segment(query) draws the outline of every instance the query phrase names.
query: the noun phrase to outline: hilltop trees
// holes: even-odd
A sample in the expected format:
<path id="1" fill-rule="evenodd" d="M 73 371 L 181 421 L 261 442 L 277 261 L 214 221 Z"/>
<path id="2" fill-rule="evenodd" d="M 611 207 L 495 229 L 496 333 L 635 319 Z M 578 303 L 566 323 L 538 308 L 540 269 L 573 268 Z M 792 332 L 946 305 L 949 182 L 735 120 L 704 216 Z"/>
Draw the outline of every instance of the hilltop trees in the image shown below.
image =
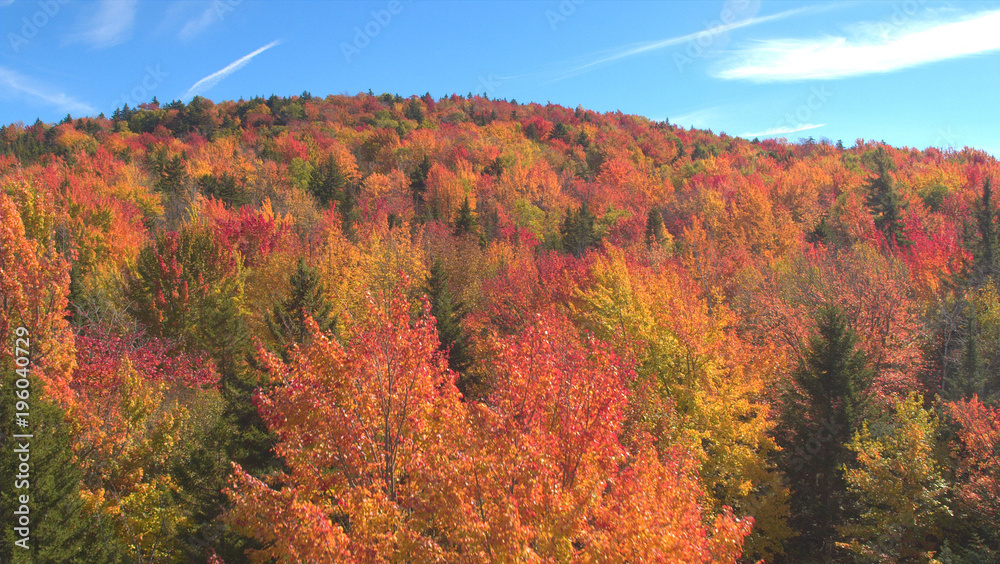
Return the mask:
<path id="1" fill-rule="evenodd" d="M 749 141 L 633 116 L 470 96 L 303 96 L 140 104 L 106 116 L 0 127 L 0 334 L 9 352 L 19 326 L 31 334 L 37 457 L 37 557 L 102 561 L 442 561 L 686 562 L 880 560 L 996 561 L 996 405 L 1000 392 L 1000 313 L 995 159 L 977 150 L 897 149 L 881 143 Z M 3 437 L 10 436 L 12 355 L 0 353 Z M 14 461 L 9 441 L 0 443 L 5 467 Z"/>

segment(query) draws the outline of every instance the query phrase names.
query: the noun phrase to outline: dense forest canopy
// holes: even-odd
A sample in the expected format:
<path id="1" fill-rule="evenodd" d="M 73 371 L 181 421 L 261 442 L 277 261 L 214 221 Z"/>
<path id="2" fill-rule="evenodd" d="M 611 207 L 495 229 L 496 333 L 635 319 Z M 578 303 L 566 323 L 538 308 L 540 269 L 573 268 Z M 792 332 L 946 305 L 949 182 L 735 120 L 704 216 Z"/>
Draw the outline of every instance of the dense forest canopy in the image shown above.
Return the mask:
<path id="1" fill-rule="evenodd" d="M 874 142 L 747 140 L 622 114 L 466 96 L 310 96 L 124 106 L 112 115 L 0 127 L 0 304 L 3 515 L 19 510 L 14 429 L 19 390 L 30 389 L 30 537 L 6 526 L 0 537 L 0 560 L 46 562 L 753 562 L 995 562 L 1000 556 L 1000 215 L 994 187 L 1000 179 L 998 161 L 981 151 L 897 148 Z M 24 369 L 15 339 L 30 338 L 30 371 Z"/>

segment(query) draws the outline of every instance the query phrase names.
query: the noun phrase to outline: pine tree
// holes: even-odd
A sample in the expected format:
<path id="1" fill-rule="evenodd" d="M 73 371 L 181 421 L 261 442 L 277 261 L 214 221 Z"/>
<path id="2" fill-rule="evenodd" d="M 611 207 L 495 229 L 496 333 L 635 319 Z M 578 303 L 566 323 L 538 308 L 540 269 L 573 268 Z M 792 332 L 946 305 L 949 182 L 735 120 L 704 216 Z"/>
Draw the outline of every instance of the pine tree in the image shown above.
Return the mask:
<path id="1" fill-rule="evenodd" d="M 647 215 L 646 228 L 646 241 L 647 245 L 652 246 L 661 243 L 664 238 L 664 225 L 662 216 L 658 209 L 650 209 Z"/>
<path id="2" fill-rule="evenodd" d="M 330 156 L 312 171 L 307 188 L 324 208 L 336 203 L 338 211 L 341 215 L 346 231 L 356 219 L 356 208 L 357 195 L 356 188 L 350 185 L 349 179 L 338 164 L 335 158 Z"/>
<path id="3" fill-rule="evenodd" d="M 1000 220 L 1000 212 L 993 200 L 992 179 L 988 177 L 983 182 L 981 195 L 973 205 L 974 228 L 975 234 L 967 237 L 967 245 L 973 256 L 973 263 L 970 278 L 973 286 L 978 286 L 987 280 L 992 278 L 1000 280 L 1000 230 L 996 227 Z"/>
<path id="4" fill-rule="evenodd" d="M 851 458 L 846 446 L 857 430 L 865 400 L 865 392 L 872 378 L 865 355 L 857 346 L 857 337 L 840 307 L 829 305 L 822 308 L 817 315 L 817 333 L 810 339 L 809 348 L 793 376 L 796 387 L 786 398 L 788 405 L 782 427 L 781 440 L 785 458 L 786 471 L 792 490 L 790 523 L 800 523 L 799 536 L 792 544 L 791 556 L 832 555 L 835 526 L 843 521 L 842 508 L 845 489 L 842 467 Z"/>
<path id="5" fill-rule="evenodd" d="M 423 199 L 427 189 L 426 181 L 431 167 L 431 163 L 428 157 L 424 156 L 422 160 L 409 176 L 411 193 L 416 210 L 419 215 L 425 200 Z"/>
<path id="6" fill-rule="evenodd" d="M 585 202 L 576 212 L 568 209 L 561 230 L 563 249 L 577 257 L 582 256 L 587 249 L 599 243 L 599 238 L 595 232 L 595 218 L 591 213 L 588 206 Z"/>
<path id="7" fill-rule="evenodd" d="M 885 149 L 881 146 L 870 156 L 873 166 L 876 170 L 876 175 L 870 177 L 866 185 L 868 191 L 867 204 L 873 216 L 876 227 L 892 242 L 899 246 L 907 246 L 911 244 L 903 232 L 902 213 L 906 206 L 902 199 L 891 175 L 895 167 Z"/>
<path id="8" fill-rule="evenodd" d="M 462 321 L 467 313 L 463 304 L 452 292 L 448 273 L 439 259 L 435 259 L 431 265 L 426 291 L 431 304 L 431 314 L 436 320 L 440 350 L 448 352 L 449 368 L 460 375 L 457 385 L 465 397 L 477 391 L 478 382 L 472 380 L 468 374 L 468 370 L 473 363 L 467 335 L 462 325 Z"/>
<path id="9" fill-rule="evenodd" d="M 468 197 L 466 196 L 457 214 L 454 224 L 453 232 L 455 236 L 472 235 L 479 235 L 479 228 L 478 221 L 472 210 Z"/>
<path id="10" fill-rule="evenodd" d="M 306 315 L 311 316 L 323 332 L 329 331 L 334 321 L 331 315 L 333 305 L 323 296 L 324 290 L 317 271 L 305 263 L 304 258 L 300 257 L 295 270 L 289 278 L 291 294 L 279 304 L 275 304 L 267 320 L 268 327 L 275 340 L 282 349 L 293 343 L 305 343 L 309 335 L 305 323 Z"/>
<path id="11" fill-rule="evenodd" d="M 98 563 L 121 561 L 115 555 L 120 554 L 110 524 L 99 515 L 92 515 L 85 510 L 79 491 L 83 474 L 73 461 L 74 456 L 69 443 L 69 430 L 61 409 L 41 396 L 41 390 L 33 385 L 29 399 L 29 428 L 25 430 L 34 437 L 27 440 L 14 439 L 11 435 L 26 431 L 20 428 L 16 431 L 9 427 L 14 420 L 14 377 L 6 376 L 0 390 L 0 414 L 3 430 L 0 440 L 0 461 L 4 469 L 0 474 L 0 511 L 3 515 L 4 528 L 0 533 L 0 562 L 29 563 L 93 562 Z M 30 534 L 26 549 L 13 543 L 19 538 L 13 531 L 15 511 L 21 507 L 20 495 L 28 494 L 29 524 Z M 19 463 L 17 449 L 27 442 L 30 469 L 28 473 L 27 488 L 18 488 L 16 469 Z M 14 375 L 12 363 L 7 361 L 0 363 L 4 375 Z"/>

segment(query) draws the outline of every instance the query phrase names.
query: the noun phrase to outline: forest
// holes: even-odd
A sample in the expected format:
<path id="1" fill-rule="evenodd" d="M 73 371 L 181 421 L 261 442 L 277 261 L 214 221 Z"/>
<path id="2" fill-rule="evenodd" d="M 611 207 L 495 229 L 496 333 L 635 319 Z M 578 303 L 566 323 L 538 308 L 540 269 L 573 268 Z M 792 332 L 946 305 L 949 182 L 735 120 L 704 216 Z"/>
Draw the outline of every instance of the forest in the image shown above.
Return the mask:
<path id="1" fill-rule="evenodd" d="M 0 475 L 0 561 L 117 563 L 862 562 L 988 563 L 1000 561 L 1000 293 L 1000 164 L 983 151 L 900 148 L 869 140 L 749 140 L 623 114 L 470 96 L 310 95 L 125 105 L 113 114 L 0 127 Z"/>

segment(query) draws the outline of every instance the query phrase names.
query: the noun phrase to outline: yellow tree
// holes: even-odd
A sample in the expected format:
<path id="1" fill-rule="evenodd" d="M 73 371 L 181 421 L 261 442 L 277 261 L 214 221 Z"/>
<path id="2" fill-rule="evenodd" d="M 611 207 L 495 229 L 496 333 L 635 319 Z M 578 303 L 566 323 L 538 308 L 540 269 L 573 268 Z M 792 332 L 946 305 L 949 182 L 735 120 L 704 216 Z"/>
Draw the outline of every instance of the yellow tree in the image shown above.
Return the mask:
<path id="1" fill-rule="evenodd" d="M 838 529 L 848 542 L 838 543 L 864 560 L 876 562 L 929 562 L 940 539 L 942 519 L 950 513 L 946 503 L 948 486 L 934 452 L 939 423 L 935 412 L 923 409 L 923 397 L 913 392 L 908 397 L 896 400 L 894 412 L 888 419 L 888 425 L 879 425 L 876 432 L 866 422 L 846 447 L 857 454 L 857 465 L 844 471 L 849 491 L 859 497 L 862 512 L 856 522 L 843 525 Z"/>

